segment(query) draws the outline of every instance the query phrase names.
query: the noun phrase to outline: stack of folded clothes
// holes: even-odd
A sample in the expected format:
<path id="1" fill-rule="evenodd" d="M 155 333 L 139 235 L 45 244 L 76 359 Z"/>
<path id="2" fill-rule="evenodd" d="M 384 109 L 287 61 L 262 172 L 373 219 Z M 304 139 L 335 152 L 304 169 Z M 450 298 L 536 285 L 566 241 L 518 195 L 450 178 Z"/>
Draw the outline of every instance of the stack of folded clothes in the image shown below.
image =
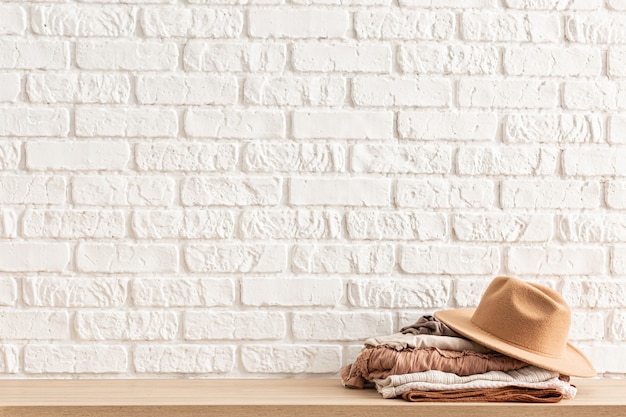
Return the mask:
<path id="1" fill-rule="evenodd" d="M 392 335 L 369 338 L 354 362 L 341 370 L 342 384 L 348 388 L 366 388 L 373 385 L 384 398 L 401 397 L 407 401 L 494 402 L 556 402 L 576 396 L 576 388 L 569 383 L 569 375 L 588 377 L 595 375 L 595 371 L 585 356 L 566 341 L 571 319 L 569 309 L 559 294 L 548 288 L 507 277 L 498 277 L 490 284 L 476 310 L 453 310 L 435 313 L 436 316 L 422 316 L 413 324 Z"/>

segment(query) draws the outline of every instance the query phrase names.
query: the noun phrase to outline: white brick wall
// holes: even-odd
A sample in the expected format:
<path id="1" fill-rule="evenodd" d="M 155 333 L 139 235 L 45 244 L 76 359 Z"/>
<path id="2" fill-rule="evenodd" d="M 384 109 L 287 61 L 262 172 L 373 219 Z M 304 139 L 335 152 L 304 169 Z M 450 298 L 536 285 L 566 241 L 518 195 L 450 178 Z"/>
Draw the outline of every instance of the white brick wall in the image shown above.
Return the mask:
<path id="1" fill-rule="evenodd" d="M 626 374 L 626 64 L 626 1 L 622 0 L 25 0 L 0 0 L 0 377 L 74 377 L 102 374 L 108 377 L 337 375 L 339 367 L 353 359 L 359 343 L 370 335 L 394 332 L 425 312 L 475 306 L 489 280 L 503 273 L 551 285 L 564 294 L 574 313 L 570 336 L 605 375 Z"/>

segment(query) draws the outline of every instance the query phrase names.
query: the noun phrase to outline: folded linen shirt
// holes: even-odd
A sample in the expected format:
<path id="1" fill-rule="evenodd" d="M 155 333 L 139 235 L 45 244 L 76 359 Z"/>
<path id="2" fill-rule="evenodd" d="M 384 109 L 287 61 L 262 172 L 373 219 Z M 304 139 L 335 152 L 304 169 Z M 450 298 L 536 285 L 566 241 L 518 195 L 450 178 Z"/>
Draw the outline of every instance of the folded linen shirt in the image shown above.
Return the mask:
<path id="1" fill-rule="evenodd" d="M 372 347 L 385 346 L 390 347 L 398 351 L 411 348 L 415 349 L 436 347 L 442 349 L 454 351 L 462 351 L 467 350 L 482 353 L 493 353 L 493 351 L 486 347 L 465 338 L 448 336 L 443 336 L 423 334 L 415 334 L 395 333 L 390 335 L 384 336 L 371 337 L 364 342 L 366 348 Z"/>
<path id="2" fill-rule="evenodd" d="M 410 391 L 447 391 L 455 389 L 464 390 L 474 390 L 514 386 L 524 388 L 547 389 L 556 389 L 563 394 L 563 398 L 569 399 L 576 396 L 576 387 L 559 378 L 559 373 L 532 366 L 527 366 L 519 369 L 506 371 L 492 371 L 464 376 L 460 376 L 454 373 L 431 370 L 423 372 L 399 374 L 392 374 L 382 379 L 373 379 L 377 390 L 385 398 L 394 398 Z"/>
<path id="3" fill-rule="evenodd" d="M 526 363 L 499 353 L 479 353 L 467 350 L 461 352 L 435 348 L 413 349 L 407 349 L 400 351 L 384 346 L 363 349 L 357 357 L 354 363 L 345 367 L 341 370 L 342 382 L 345 387 L 352 388 L 363 388 L 366 382 L 376 379 L 382 379 L 392 376 L 399 376 L 432 370 L 454 373 L 458 375 L 468 375 L 479 374 L 494 370 L 507 371 L 528 366 Z"/>

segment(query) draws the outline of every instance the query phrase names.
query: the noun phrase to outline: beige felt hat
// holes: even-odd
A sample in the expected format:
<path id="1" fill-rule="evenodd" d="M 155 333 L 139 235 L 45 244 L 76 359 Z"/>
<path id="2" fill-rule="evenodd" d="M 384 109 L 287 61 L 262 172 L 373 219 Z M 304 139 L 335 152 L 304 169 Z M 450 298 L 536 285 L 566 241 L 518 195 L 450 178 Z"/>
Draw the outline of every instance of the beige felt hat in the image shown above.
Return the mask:
<path id="1" fill-rule="evenodd" d="M 542 368 L 558 372 L 564 375 L 583 377 L 594 377 L 596 372 L 593 366 L 583 353 L 567 342 L 571 318 L 570 310 L 566 302 L 556 291 L 544 286 L 508 277 L 496 277 L 489 285 L 475 310 L 470 309 L 450 310 L 436 312 L 435 317 L 458 333 L 482 345 L 509 356 Z"/>

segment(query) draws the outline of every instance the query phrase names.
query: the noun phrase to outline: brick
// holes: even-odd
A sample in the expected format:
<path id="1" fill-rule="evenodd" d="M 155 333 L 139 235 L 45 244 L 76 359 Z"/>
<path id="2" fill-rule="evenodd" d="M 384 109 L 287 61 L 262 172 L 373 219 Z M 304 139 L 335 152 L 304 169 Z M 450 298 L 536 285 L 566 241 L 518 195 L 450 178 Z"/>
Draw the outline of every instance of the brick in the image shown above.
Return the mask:
<path id="1" fill-rule="evenodd" d="M 292 178 L 290 184 L 289 203 L 296 205 L 328 205 L 351 206 L 389 206 L 391 201 L 390 198 L 391 186 L 389 180 L 385 179 L 370 179 L 348 178 L 337 179 L 315 178 Z"/>
<path id="2" fill-rule="evenodd" d="M 563 151 L 562 160 L 563 171 L 565 175 L 574 176 L 626 176 L 626 168 L 623 164 L 623 161 L 626 156 L 626 150 L 612 148 L 598 149 L 592 149 L 578 148 L 576 149 L 567 149 Z"/>
<path id="3" fill-rule="evenodd" d="M 65 270 L 70 261 L 70 249 L 68 244 L 62 243 L 10 242 L 6 243 L 0 243 L 0 269 L 4 272 L 61 272 Z"/>
<path id="4" fill-rule="evenodd" d="M 594 208 L 599 207 L 601 196 L 600 183 L 593 181 L 563 180 L 544 180 L 540 181 L 526 180 L 504 180 L 501 185 L 501 204 L 503 208 L 529 208 L 562 209 L 569 208 L 573 209 Z"/>
<path id="5" fill-rule="evenodd" d="M 29 374 L 49 374 L 53 373 L 70 374 L 110 374 L 124 373 L 128 371 L 128 359 L 125 347 L 117 345 L 37 345 L 31 344 L 24 347 L 24 371 Z"/>
<path id="6" fill-rule="evenodd" d="M 168 141 L 152 141 L 135 144 L 135 162 L 138 170 L 148 171 L 233 171 L 237 163 L 237 148 L 235 144 L 218 143 L 186 142 L 178 141 L 174 142 Z"/>
<path id="7" fill-rule="evenodd" d="M 14 5 L 4 5 L 0 6 L 0 35 L 23 35 L 27 27 L 26 16 L 26 12 L 23 8 L 16 4 Z"/>
<path id="8" fill-rule="evenodd" d="M 139 4 L 143 5 L 148 4 L 159 4 L 174 3 L 176 0 L 77 0 L 84 3 L 92 3 L 113 4 L 117 3 L 130 4 Z M 192 3 L 195 1 L 197 2 L 198 0 L 191 0 L 188 2 Z M 55 0 L 58 1 L 66 1 L 64 0 Z"/>
<path id="9" fill-rule="evenodd" d="M 223 210 L 190 209 L 186 210 L 135 210 L 132 215 L 131 226 L 134 236 L 140 239 L 186 238 L 191 239 L 223 239 L 232 237 L 235 225 L 235 216 L 232 211 Z"/>
<path id="10" fill-rule="evenodd" d="M 19 352 L 19 348 L 14 345 L 2 344 L 0 347 L 0 373 L 4 373 L 15 374 L 19 372 L 20 357 Z"/>
<path id="11" fill-rule="evenodd" d="M 236 77 L 230 77 L 195 75 L 144 75 L 138 77 L 136 83 L 136 92 L 137 100 L 142 104 L 177 104 L 212 105 L 235 105 L 238 99 L 238 85 Z"/>
<path id="12" fill-rule="evenodd" d="M 583 77 L 596 77 L 601 75 L 603 66 L 601 50 L 582 47 L 572 47 L 568 48 L 554 47 L 534 46 L 532 47 L 506 48 L 504 56 L 504 68 L 506 73 L 510 75 L 531 76 L 554 76 Z"/>
<path id="13" fill-rule="evenodd" d="M 554 217 L 550 214 L 513 214 L 489 213 L 487 214 L 458 214 L 454 216 L 452 229 L 457 239 L 466 242 L 549 242 L 553 236 Z"/>
<path id="14" fill-rule="evenodd" d="M 111 141 L 91 141 L 87 142 L 77 141 L 66 142 L 56 141 L 30 141 L 25 144 L 26 165 L 28 169 L 35 170 L 124 170 L 130 158 L 130 149 L 127 142 Z"/>
<path id="15" fill-rule="evenodd" d="M 267 312 L 253 311 L 247 312 L 221 312 L 187 311 L 184 314 L 184 340 L 221 340 L 225 339 L 236 340 L 242 340 L 283 339 L 286 334 L 286 325 L 284 313 L 271 311 Z"/>
<path id="16" fill-rule="evenodd" d="M 18 216 L 14 210 L 6 209 L 0 209 L 0 237 L 7 238 L 13 238 L 17 237 L 18 220 Z"/>
<path id="17" fill-rule="evenodd" d="M 282 4 L 281 0 L 188 0 L 188 3 L 192 4 L 215 5 L 219 4 L 230 5 L 263 5 L 278 4 Z"/>
<path id="18" fill-rule="evenodd" d="M 367 313 L 355 312 L 295 312 L 293 318 L 292 329 L 295 340 L 316 341 L 360 341 L 368 338 L 374 335 L 384 335 L 393 333 L 393 325 L 391 313 L 385 312 Z"/>
<path id="19" fill-rule="evenodd" d="M 201 307 L 228 306 L 233 304 L 235 297 L 235 289 L 233 283 L 230 279 L 192 279 L 181 277 L 176 277 L 169 279 L 133 279 L 130 284 L 131 298 L 135 306 L 152 307 Z"/>
<path id="20" fill-rule="evenodd" d="M 417 240 L 421 241 L 442 240 L 447 236 L 447 223 L 445 215 L 437 213 L 428 213 L 412 211 L 380 211 L 351 211 L 346 214 L 346 226 L 350 239 L 385 240 Z"/>
<path id="21" fill-rule="evenodd" d="M 159 176 L 140 176 L 132 177 L 105 175 L 93 176 L 81 176 L 73 177 L 72 188 L 72 197 L 75 204 L 94 206 L 112 205 L 154 206 L 167 206 L 172 205 L 176 191 L 176 184 L 172 178 Z"/>
<path id="22" fill-rule="evenodd" d="M 460 3 L 455 0 L 399 0 L 400 6 L 405 7 L 441 8 L 492 8 L 494 5 L 494 0 L 466 0 Z"/>
<path id="23" fill-rule="evenodd" d="M 450 280 L 438 278 L 420 278 L 419 280 L 413 279 L 360 279 L 350 282 L 348 287 L 348 300 L 352 306 L 364 308 L 433 308 L 447 305 L 451 290 Z"/>
<path id="24" fill-rule="evenodd" d="M 0 73 L 0 83 L 3 87 L 0 93 L 0 102 L 14 102 L 17 100 L 21 90 L 21 79 L 19 74 L 13 73 Z M 0 5 L 0 13 L 2 7 Z"/>
<path id="25" fill-rule="evenodd" d="M 293 116 L 293 136 L 297 139 L 377 139 L 384 140 L 392 138 L 394 130 L 393 111 L 314 111 L 294 111 Z"/>
<path id="26" fill-rule="evenodd" d="M 469 247 L 447 246 L 409 246 L 407 245 L 402 247 L 399 265 L 403 271 L 412 274 L 456 274 L 461 275 L 484 274 L 496 274 L 500 269 L 500 250 L 496 247 Z"/>
<path id="27" fill-rule="evenodd" d="M 496 74 L 500 63 L 499 52 L 495 47 L 478 45 L 428 45 L 413 43 L 399 45 L 397 49 L 397 62 L 401 71 L 405 73 L 434 74 L 452 74 L 477 75 Z"/>
<path id="28" fill-rule="evenodd" d="M 133 352 L 133 361 L 136 373 L 182 373 L 186 374 L 223 373 L 232 371 L 235 360 L 233 346 L 179 345 L 166 345 L 150 344 L 148 345 L 138 345 Z"/>
<path id="29" fill-rule="evenodd" d="M 291 210 L 272 210 L 248 209 L 242 213 L 240 221 L 240 236 L 244 239 L 267 239 L 271 240 L 282 239 L 336 239 L 341 237 L 342 223 L 342 217 L 338 211 L 301 209 Z"/>
<path id="30" fill-rule="evenodd" d="M 606 196 L 605 198 L 607 206 L 612 209 L 621 209 L 626 208 L 626 181 L 609 181 L 606 186 Z"/>
<path id="31" fill-rule="evenodd" d="M 3 341 L 24 339 L 33 340 L 60 340 L 69 339 L 69 318 L 67 312 L 39 310 L 21 310 L 15 309 L 11 311 L 4 310 L 0 312 L 0 337 Z"/>
<path id="32" fill-rule="evenodd" d="M 580 15 L 572 15 L 567 17 L 565 23 L 565 31 L 566 39 L 573 42 L 592 44 L 622 44 L 626 43 L 626 23 L 618 14 L 584 14 Z"/>
<path id="33" fill-rule="evenodd" d="M 569 109 L 584 110 L 599 110 L 603 111 L 610 110 L 618 110 L 626 108 L 626 98 L 623 97 L 626 93 L 626 83 L 617 82 L 606 80 L 595 80 L 593 81 L 570 81 L 565 83 L 563 89 L 563 99 L 564 107 Z"/>
<path id="34" fill-rule="evenodd" d="M 395 264 L 395 250 L 393 246 L 388 244 L 374 245 L 343 245 L 339 244 L 313 245 L 295 245 L 293 253 L 292 268 L 293 272 L 316 274 L 386 274 L 391 272 Z"/>
<path id="35" fill-rule="evenodd" d="M 21 160 L 21 142 L 16 141 L 0 140 L 0 170 L 12 170 L 17 168 Z"/>
<path id="36" fill-rule="evenodd" d="M 619 344 L 612 345 L 606 343 L 587 345 L 577 345 L 581 351 L 589 360 L 591 362 L 598 373 L 626 373 L 626 354 Z"/>
<path id="37" fill-rule="evenodd" d="M 457 173 L 463 175 L 554 175 L 557 170 L 557 161 L 559 154 L 559 150 L 555 148 L 517 147 L 462 147 L 457 154 Z"/>
<path id="38" fill-rule="evenodd" d="M 601 7 L 601 0 L 553 0 L 506 0 L 505 5 L 507 8 L 529 10 L 595 10 Z"/>
<path id="39" fill-rule="evenodd" d="M 574 248 L 562 247 L 510 247 L 507 253 L 507 269 L 512 273 L 518 274 L 545 275 L 560 275 L 565 274 L 580 275 L 603 274 L 605 269 L 605 255 L 603 249 L 599 247 L 578 247 Z"/>
<path id="40" fill-rule="evenodd" d="M 208 205 L 246 206 L 253 205 L 275 205 L 280 202 L 282 195 L 282 182 L 280 178 L 257 177 L 245 178 L 229 177 L 223 178 L 189 177 L 184 179 L 181 188 L 181 203 L 187 206 Z"/>
<path id="41" fill-rule="evenodd" d="M 13 175 L 2 175 L 0 178 L 0 202 L 4 204 L 64 204 L 66 201 L 66 181 L 64 177 L 56 176 Z"/>
<path id="42" fill-rule="evenodd" d="M 589 280 L 583 279 L 571 279 L 564 281 L 561 292 L 564 298 L 572 308 L 580 308 L 584 309 L 597 308 L 606 308 L 613 309 L 626 307 L 626 281 L 598 279 L 594 279 Z"/>
<path id="43" fill-rule="evenodd" d="M 281 172 L 344 172 L 346 168 L 346 149 L 340 144 L 308 143 L 271 143 L 251 142 L 245 144 L 242 158 L 243 170 L 249 172 L 266 172 L 270 173 Z"/>
<path id="44" fill-rule="evenodd" d="M 39 35 L 52 36 L 95 37 L 127 37 L 133 35 L 135 31 L 137 10 L 135 8 L 108 6 L 107 7 L 89 6 L 77 7 L 73 5 L 38 5 L 31 8 L 31 25 L 33 32 Z"/>
<path id="45" fill-rule="evenodd" d="M 560 20 L 556 14 L 548 14 L 532 13 L 524 14 L 481 12 L 463 12 L 461 24 L 461 32 L 464 39 L 472 41 L 511 42 L 558 42 L 562 36 Z"/>
<path id="46" fill-rule="evenodd" d="M 583 340 L 600 340 L 604 338 L 605 330 L 607 326 L 604 322 L 604 314 L 600 312 L 584 311 L 579 312 L 575 311 L 572 314 L 571 320 L 574 325 L 570 327 L 568 340 L 574 340 L 578 341 Z"/>
<path id="47" fill-rule="evenodd" d="M 610 338 L 619 341 L 626 340 L 626 312 L 622 310 L 617 310 L 619 311 L 614 311 L 610 317 L 610 320 L 607 331 Z M 603 334 L 595 339 L 602 339 Z M 600 328 L 604 331 L 604 326 Z"/>
<path id="48" fill-rule="evenodd" d="M 293 45 L 292 54 L 292 63 L 295 70 L 300 71 L 325 72 L 387 73 L 391 73 L 392 65 L 392 52 L 389 45 L 381 44 L 355 43 L 330 43 L 313 42 L 309 43 L 297 43 Z"/>
<path id="49" fill-rule="evenodd" d="M 55 40 L 11 39 L 0 39 L 0 68 L 17 69 L 26 69 L 30 70 L 39 69 L 43 70 L 64 69 L 68 69 L 70 64 L 70 47 L 69 42 Z"/>
<path id="50" fill-rule="evenodd" d="M 0 280 L 0 306 L 15 306 L 17 299 L 17 287 L 16 282 L 14 278 L 2 277 Z"/>
<path id="51" fill-rule="evenodd" d="M 412 145 L 407 146 L 397 145 L 354 145 L 351 150 L 351 168 L 353 172 L 378 173 L 409 173 L 422 174 L 445 173 L 450 172 L 452 165 L 452 149 L 446 146 Z"/>
<path id="52" fill-rule="evenodd" d="M 138 340 L 142 341 L 165 340 L 171 340 L 176 337 L 179 325 L 177 313 L 173 312 L 148 311 L 114 312 L 103 311 L 97 312 L 79 312 L 75 315 L 74 329 L 79 340 L 103 341 L 120 340 Z"/>
<path id="53" fill-rule="evenodd" d="M 246 79 L 244 89 L 244 103 L 251 105 L 284 106 L 338 106 L 343 104 L 346 94 L 346 82 L 345 78 L 299 77 L 250 77 Z"/>
<path id="54" fill-rule="evenodd" d="M 622 11 L 626 10 L 626 1 L 624 0 L 607 0 L 607 6 L 611 9 L 615 10 Z"/>
<path id="55" fill-rule="evenodd" d="M 64 137 L 68 136 L 70 125 L 70 117 L 67 109 L 59 108 L 37 108 L 11 107 L 11 108 L 0 108 L 0 135 L 5 136 L 24 136 L 33 137 L 37 136 L 60 137 Z"/>
<path id="56" fill-rule="evenodd" d="M 555 81 L 512 79 L 497 80 L 477 79 L 462 79 L 459 84 L 459 103 L 461 107 L 512 108 L 533 108 L 548 109 L 555 108 L 559 101 L 559 90 L 558 85 Z"/>
<path id="57" fill-rule="evenodd" d="M 423 12 L 399 10 L 387 11 L 381 9 L 370 11 L 356 11 L 354 18 L 354 28 L 357 38 L 362 39 L 406 39 L 437 40 L 450 39 L 454 32 L 455 21 L 454 16 L 451 12 Z"/>
<path id="58" fill-rule="evenodd" d="M 484 180 L 468 181 L 451 181 L 436 179 L 430 180 L 397 180 L 395 202 L 399 207 L 434 208 L 488 208 L 494 206 L 495 191 L 493 182 Z"/>
<path id="59" fill-rule="evenodd" d="M 30 277 L 23 279 L 22 292 L 23 301 L 26 305 L 34 307 L 120 307 L 125 305 L 127 297 L 127 282 L 123 279 L 98 277 L 94 278 L 79 277 L 75 278 L 47 277 Z"/>
<path id="60" fill-rule="evenodd" d="M 189 271 L 207 273 L 275 273 L 284 271 L 287 266 L 287 246 L 283 245 L 244 244 L 215 245 L 205 244 L 195 244 L 184 247 L 184 261 Z"/>
<path id="61" fill-rule="evenodd" d="M 185 46 L 183 59 L 185 70 L 190 71 L 223 72 L 279 72 L 283 70 L 286 62 L 286 45 L 266 42 L 248 42 L 240 44 L 207 42 L 194 40 L 189 40 Z"/>
<path id="62" fill-rule="evenodd" d="M 476 280 L 468 277 L 466 278 L 460 279 L 455 282 L 453 298 L 455 306 L 459 308 L 476 308 L 478 305 L 483 295 L 491 280 L 480 279 Z"/>
<path id="63" fill-rule="evenodd" d="M 85 137 L 176 137 L 178 133 L 178 120 L 176 112 L 171 109 L 133 108 L 103 108 L 82 107 L 75 109 L 76 136 Z"/>
<path id="64" fill-rule="evenodd" d="M 147 7 L 142 9 L 141 26 L 144 34 L 148 37 L 170 38 L 175 37 L 224 38 L 234 38 L 239 37 L 242 31 L 244 18 L 241 11 L 233 9 L 216 9 L 184 7 Z"/>
<path id="65" fill-rule="evenodd" d="M 495 140 L 498 128 L 498 117 L 492 112 L 481 112 L 465 111 L 456 113 L 450 112 L 416 111 L 400 111 L 398 118 L 398 132 L 401 139 L 438 140 Z"/>
<path id="66" fill-rule="evenodd" d="M 452 99 L 452 88 L 449 80 L 432 78 L 402 78 L 358 77 L 353 79 L 352 86 L 352 100 L 356 106 L 382 106 L 386 107 L 393 106 L 438 107 L 446 107 L 451 105 Z"/>
<path id="67" fill-rule="evenodd" d="M 350 25 L 350 15 L 344 10 L 305 9 L 266 9 L 259 8 L 249 10 L 248 19 L 248 30 L 250 37 L 256 38 L 343 38 L 346 34 Z"/>
<path id="68" fill-rule="evenodd" d="M 623 65 L 626 65 L 626 47 L 618 46 L 612 46 L 608 49 L 607 64 L 607 71 L 609 76 L 614 77 L 626 77 L 626 70 Z"/>
<path id="69" fill-rule="evenodd" d="M 589 214 L 571 214 L 559 216 L 558 223 L 559 236 L 563 241 L 572 242 L 584 242 L 588 243 L 607 242 L 626 242 L 626 221 L 620 214 L 614 213 L 605 213 L 601 216 Z"/>
<path id="70" fill-rule="evenodd" d="M 27 76 L 26 91 L 30 101 L 36 103 L 128 103 L 130 92 L 130 83 L 128 75 L 108 74 L 30 74 Z"/>
<path id="71" fill-rule="evenodd" d="M 116 243 L 112 244 L 106 243 L 80 243 L 76 250 L 76 266 L 79 271 L 84 272 L 109 273 L 170 273 L 178 271 L 178 251 L 175 245 L 169 244 L 134 244 Z"/>
<path id="72" fill-rule="evenodd" d="M 601 118 L 596 115 L 570 114 L 542 113 L 525 114 L 519 113 L 506 116 L 503 132 L 504 141 L 510 143 L 596 143 L 602 141 L 604 136 L 604 131 Z"/>
<path id="73" fill-rule="evenodd" d="M 611 253 L 611 271 L 616 274 L 622 275 L 626 275 L 626 261 L 623 260 L 626 258 L 626 246 L 613 246 Z"/>
<path id="74" fill-rule="evenodd" d="M 50 238 L 121 238 L 126 236 L 125 217 L 123 212 L 118 210 L 77 210 L 59 209 L 51 210 L 27 209 L 22 216 L 22 236 L 31 238 L 35 237 Z"/>
<path id="75" fill-rule="evenodd" d="M 155 41 L 137 42 L 133 40 L 104 40 L 102 41 L 77 41 L 76 46 L 76 62 L 79 68 L 94 70 L 107 70 L 146 71 L 173 70 L 177 68 L 179 57 L 178 46 L 172 42 L 161 42 Z"/>
<path id="76" fill-rule="evenodd" d="M 339 302 L 343 295 L 343 284 L 341 280 L 336 278 L 301 278 L 291 277 L 289 278 L 243 278 L 241 288 L 241 300 L 244 305 L 253 306 L 336 306 Z"/>
<path id="77" fill-rule="evenodd" d="M 224 110 L 202 109 L 188 109 L 185 114 L 185 131 L 189 137 L 222 138 L 245 139 L 264 139 L 281 138 L 285 136 L 286 123 L 284 115 L 281 111 L 255 110 Z"/>
<path id="78" fill-rule="evenodd" d="M 256 373 L 286 373 L 293 374 L 310 373 L 314 374 L 321 373 L 335 373 L 339 368 L 341 364 L 341 346 L 307 345 L 246 345 L 241 348 L 241 358 L 244 369 L 249 372 Z"/>

